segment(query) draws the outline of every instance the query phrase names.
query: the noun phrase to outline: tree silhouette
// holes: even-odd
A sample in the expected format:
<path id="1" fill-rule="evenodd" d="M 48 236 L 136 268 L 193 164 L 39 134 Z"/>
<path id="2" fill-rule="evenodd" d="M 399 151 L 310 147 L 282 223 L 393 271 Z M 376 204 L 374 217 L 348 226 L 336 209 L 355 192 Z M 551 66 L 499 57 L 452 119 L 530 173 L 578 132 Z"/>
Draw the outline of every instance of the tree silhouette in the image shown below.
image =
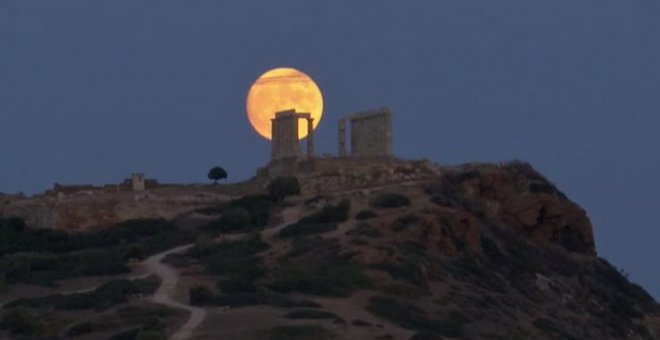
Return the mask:
<path id="1" fill-rule="evenodd" d="M 268 185 L 267 189 L 271 197 L 276 201 L 281 201 L 287 196 L 300 194 L 301 190 L 299 180 L 294 176 L 283 176 L 274 179 Z"/>
<path id="2" fill-rule="evenodd" d="M 212 180 L 214 180 L 215 184 L 217 184 L 218 180 L 226 179 L 227 177 L 227 173 L 225 169 L 221 167 L 217 166 L 210 169 L 208 174 L 208 178 Z"/>

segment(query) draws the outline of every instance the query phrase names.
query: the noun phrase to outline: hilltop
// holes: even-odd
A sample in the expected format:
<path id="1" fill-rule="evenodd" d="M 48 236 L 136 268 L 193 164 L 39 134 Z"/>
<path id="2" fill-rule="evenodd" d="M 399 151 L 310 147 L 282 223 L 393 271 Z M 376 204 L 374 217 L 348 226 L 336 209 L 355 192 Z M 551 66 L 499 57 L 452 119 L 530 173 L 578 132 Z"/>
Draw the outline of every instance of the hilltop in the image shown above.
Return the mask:
<path id="1" fill-rule="evenodd" d="M 149 198 L 125 205 L 137 213 L 106 220 L 100 228 L 93 217 L 87 219 L 90 231 L 69 237 L 57 231 L 40 232 L 16 219 L 5 219 L 3 229 L 15 242 L 1 246 L 3 259 L 17 268 L 4 274 L 9 288 L 30 283 L 60 282 L 63 288 L 74 278 L 94 277 L 100 273 L 125 276 L 143 267 L 134 261 L 182 245 L 191 244 L 165 257 L 166 264 L 177 269 L 180 279 L 170 293 L 176 300 L 197 306 L 207 312 L 203 322 L 192 331 L 195 339 L 327 339 L 338 338 L 365 339 L 655 339 L 660 337 L 660 308 L 651 296 L 597 254 L 592 227 L 586 212 L 526 163 L 477 164 L 443 167 L 425 161 L 328 159 L 299 164 L 295 171 L 302 187 L 302 194 L 277 203 L 263 193 L 269 175 L 283 170 L 278 164 L 263 170 L 248 184 L 231 192 L 214 187 L 176 189 L 149 192 Z M 74 302 L 67 295 L 36 299 L 39 294 L 29 292 L 30 299 L 18 300 L 20 289 L 13 288 L 14 302 L 3 308 L 5 316 L 21 309 L 24 318 L 42 326 L 39 334 L 47 334 L 47 329 L 72 338 L 72 328 L 80 339 L 104 339 L 121 330 L 126 338 L 172 335 L 187 318 L 184 312 L 150 305 L 148 298 L 159 284 L 158 276 L 124 282 L 114 299 L 105 299 L 108 290 L 94 290 L 94 301 L 105 301 L 102 307 L 77 295 Z M 123 255 L 100 268 L 94 259 L 70 265 L 70 270 L 55 277 L 53 266 L 93 246 Z M 6 204 L 3 212 L 29 211 L 25 207 L 44 202 L 21 200 Z M 93 211 L 80 196 L 76 201 L 52 203 L 52 212 L 67 204 Z M 49 239 L 44 248 L 20 246 L 27 234 L 30 241 Z M 18 258 L 34 262 L 29 272 L 20 270 Z M 151 315 L 151 321 L 126 315 L 137 311 Z M 41 253 L 36 260 L 23 254 L 27 251 Z M 176 206 L 177 210 L 162 208 L 161 204 Z M 80 310 L 89 311 L 81 321 Z"/>

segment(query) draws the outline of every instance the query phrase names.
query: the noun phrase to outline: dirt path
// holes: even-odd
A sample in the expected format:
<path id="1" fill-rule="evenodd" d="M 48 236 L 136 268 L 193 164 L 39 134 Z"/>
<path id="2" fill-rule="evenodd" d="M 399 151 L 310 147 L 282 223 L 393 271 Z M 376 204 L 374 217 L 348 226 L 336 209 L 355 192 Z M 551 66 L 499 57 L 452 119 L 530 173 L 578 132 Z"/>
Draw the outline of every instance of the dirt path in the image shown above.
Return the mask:
<path id="1" fill-rule="evenodd" d="M 155 274 L 161 277 L 162 281 L 160 286 L 154 294 L 152 298 L 154 302 L 175 308 L 189 311 L 190 315 L 186 323 L 169 338 L 172 340 L 178 340 L 189 339 L 192 333 L 196 328 L 206 317 L 206 311 L 202 308 L 187 305 L 175 300 L 172 297 L 180 275 L 171 267 L 161 262 L 167 255 L 182 252 L 193 246 L 193 243 L 188 245 L 180 246 L 150 257 L 141 264 L 146 272 Z"/>
<path id="2" fill-rule="evenodd" d="M 179 273 L 174 269 L 168 265 L 160 262 L 170 254 L 183 252 L 193 246 L 193 244 L 187 244 L 153 255 L 137 265 L 140 270 L 139 274 L 128 277 L 126 279 L 137 279 L 146 277 L 153 274 L 158 275 L 162 280 L 161 284 L 152 297 L 153 302 L 176 308 L 189 311 L 190 315 L 186 323 L 169 338 L 171 340 L 179 340 L 190 339 L 194 331 L 205 319 L 207 313 L 205 309 L 185 304 L 175 300 L 172 296 L 179 280 Z M 273 238 L 280 229 L 298 220 L 301 213 L 300 207 L 296 206 L 282 210 L 282 223 L 272 228 L 267 229 L 263 231 L 263 235 L 264 239 Z M 63 292 L 57 292 L 60 294 L 67 295 L 92 291 L 98 288 L 101 284 L 95 286 Z M 244 234 L 231 236 L 246 236 Z"/>
<path id="3" fill-rule="evenodd" d="M 300 217 L 301 213 L 301 209 L 298 205 L 293 207 L 287 208 L 282 211 L 282 222 L 278 225 L 274 227 L 266 229 L 262 231 L 262 238 L 265 240 L 270 239 L 286 226 L 293 223 L 298 221 Z"/>

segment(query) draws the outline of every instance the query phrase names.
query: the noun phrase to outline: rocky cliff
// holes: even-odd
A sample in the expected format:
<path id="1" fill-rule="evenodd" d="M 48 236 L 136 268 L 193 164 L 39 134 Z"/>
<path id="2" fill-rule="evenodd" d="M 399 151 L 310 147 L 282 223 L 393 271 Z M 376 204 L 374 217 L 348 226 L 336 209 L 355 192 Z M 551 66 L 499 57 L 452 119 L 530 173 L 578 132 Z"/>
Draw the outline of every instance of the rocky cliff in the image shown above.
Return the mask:
<path id="1" fill-rule="evenodd" d="M 24 217 L 30 225 L 80 229 L 141 217 L 173 217 L 192 210 L 197 212 L 176 220 L 192 235 L 202 235 L 188 252 L 167 259 L 184 273 L 191 303 L 205 307 L 210 315 L 194 336 L 200 339 L 230 338 L 235 339 L 289 338 L 312 339 L 566 339 L 660 339 L 660 307 L 651 296 L 596 253 L 592 226 L 585 211 L 525 162 L 442 167 L 426 162 L 326 159 L 296 171 L 304 193 L 281 204 L 261 194 L 229 201 L 220 191 L 208 192 L 209 188 L 118 196 L 26 199 L 5 204 L 2 211 Z M 257 178 L 252 184 L 257 190 L 265 178 Z"/>

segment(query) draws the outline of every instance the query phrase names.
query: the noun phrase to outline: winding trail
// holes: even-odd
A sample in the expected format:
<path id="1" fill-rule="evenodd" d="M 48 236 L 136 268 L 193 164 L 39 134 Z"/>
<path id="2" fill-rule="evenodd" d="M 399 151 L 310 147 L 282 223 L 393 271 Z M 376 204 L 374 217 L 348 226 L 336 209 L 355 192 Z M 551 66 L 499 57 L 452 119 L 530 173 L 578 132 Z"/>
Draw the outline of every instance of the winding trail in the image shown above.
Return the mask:
<path id="1" fill-rule="evenodd" d="M 160 262 L 166 257 L 171 254 L 183 252 L 195 245 L 191 243 L 173 248 L 151 256 L 138 264 L 143 273 L 126 278 L 130 280 L 144 278 L 150 275 L 154 274 L 160 277 L 162 281 L 159 287 L 151 298 L 153 302 L 171 307 L 188 311 L 191 314 L 185 324 L 169 337 L 170 340 L 182 340 L 191 339 L 193 333 L 196 329 L 205 319 L 207 313 L 205 309 L 185 304 L 176 300 L 172 297 L 179 279 L 180 274 L 174 269 L 168 265 Z M 269 239 L 275 237 L 276 233 L 289 224 L 298 220 L 301 213 L 301 208 L 296 206 L 287 208 L 282 211 L 282 222 L 276 226 L 262 231 L 262 238 Z M 66 295 L 89 292 L 94 290 L 101 286 L 101 284 L 92 287 L 62 292 L 58 294 Z M 245 234 L 232 235 L 227 239 L 232 239 L 245 236 Z M 0 304 L 0 308 L 4 305 L 5 304 Z"/>
<path id="2" fill-rule="evenodd" d="M 196 328 L 206 317 L 206 309 L 184 304 L 171 298 L 179 279 L 179 274 L 171 267 L 160 262 L 170 254 L 182 252 L 193 246 L 193 244 L 189 244 L 174 248 L 150 257 L 141 263 L 145 271 L 149 273 L 153 273 L 161 277 L 162 281 L 160 286 L 154 294 L 152 298 L 154 302 L 175 308 L 185 310 L 190 312 L 190 316 L 184 325 L 168 339 L 179 340 L 189 339 Z"/>
<path id="3" fill-rule="evenodd" d="M 172 298 L 172 294 L 174 291 L 179 279 L 179 273 L 168 265 L 160 262 L 170 254 L 184 252 L 190 248 L 195 244 L 186 244 L 152 256 L 147 259 L 140 264 L 146 273 L 153 273 L 161 277 L 162 281 L 160 286 L 154 294 L 152 300 L 157 303 L 184 310 L 189 311 L 190 315 L 186 323 L 169 338 L 171 340 L 181 340 L 190 339 L 193 333 L 200 324 L 204 321 L 207 313 L 205 309 L 184 304 Z M 300 210 L 297 206 L 282 211 L 283 221 L 275 227 L 264 230 L 262 234 L 264 238 L 268 238 L 272 237 L 281 229 L 287 225 L 294 222 L 299 218 Z M 246 236 L 243 233 L 236 235 L 232 235 L 229 239 Z"/>

